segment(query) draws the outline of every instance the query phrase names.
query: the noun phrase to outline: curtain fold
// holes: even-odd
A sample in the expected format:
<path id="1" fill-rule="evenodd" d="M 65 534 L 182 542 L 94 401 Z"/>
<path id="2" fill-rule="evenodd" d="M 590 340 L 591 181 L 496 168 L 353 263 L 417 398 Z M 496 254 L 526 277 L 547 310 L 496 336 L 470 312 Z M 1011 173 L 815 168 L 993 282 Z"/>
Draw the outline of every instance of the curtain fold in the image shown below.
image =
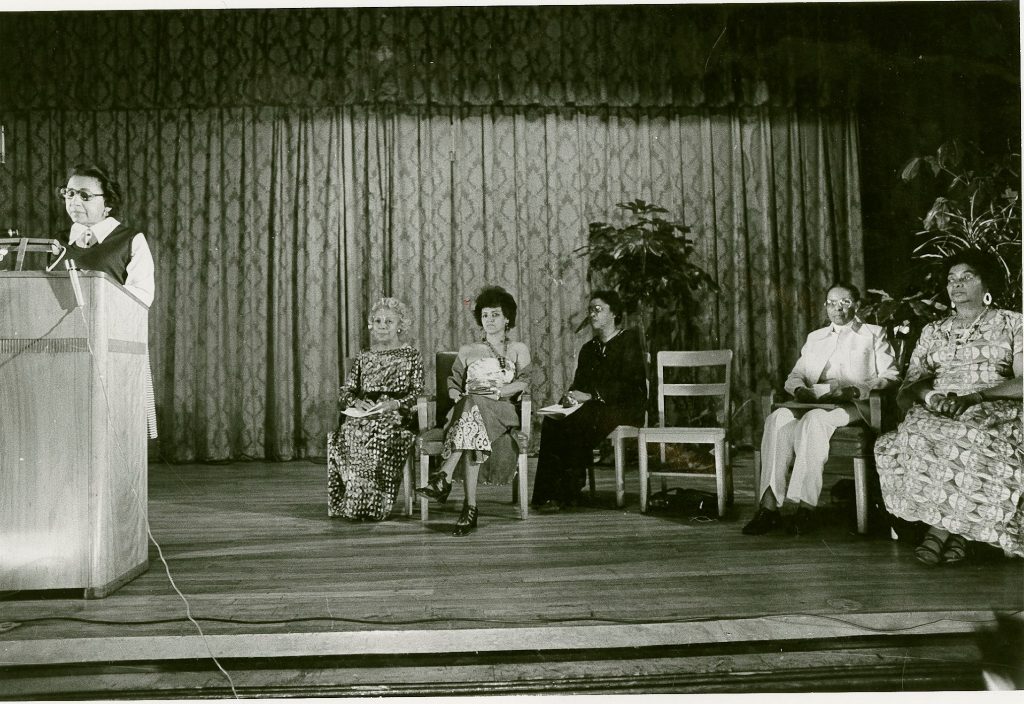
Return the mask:
<path id="1" fill-rule="evenodd" d="M 69 224 L 55 193 L 69 165 L 103 154 L 128 191 L 124 217 L 149 236 L 157 266 L 157 296 L 150 315 L 150 343 L 164 456 L 173 461 L 323 456 L 326 433 L 336 423 L 336 397 L 346 361 L 368 342 L 365 313 L 380 295 L 395 295 L 411 305 L 416 320 L 410 341 L 422 351 L 431 376 L 434 350 L 455 348 L 479 334 L 471 313 L 475 293 L 486 283 L 508 287 L 520 304 L 516 336 L 529 344 L 536 362 L 535 396 L 546 404 L 569 383 L 585 333 L 574 334 L 586 302 L 586 264 L 574 253 L 585 241 L 589 221 L 616 221 L 615 203 L 640 198 L 658 203 L 693 227 L 699 261 L 722 287 L 698 312 L 695 348 L 730 347 L 735 350 L 737 405 L 779 382 L 795 360 L 805 333 L 825 319 L 820 304 L 829 281 L 841 275 L 863 282 L 856 121 L 849 111 L 759 109 L 685 112 L 663 109 L 433 108 L 403 109 L 348 107 L 251 107 L 133 111 L 0 111 L 7 132 L 10 193 L 0 207 L 5 220 L 31 236 L 65 235 Z M 739 440 L 750 430 L 750 406 L 737 417 Z"/>

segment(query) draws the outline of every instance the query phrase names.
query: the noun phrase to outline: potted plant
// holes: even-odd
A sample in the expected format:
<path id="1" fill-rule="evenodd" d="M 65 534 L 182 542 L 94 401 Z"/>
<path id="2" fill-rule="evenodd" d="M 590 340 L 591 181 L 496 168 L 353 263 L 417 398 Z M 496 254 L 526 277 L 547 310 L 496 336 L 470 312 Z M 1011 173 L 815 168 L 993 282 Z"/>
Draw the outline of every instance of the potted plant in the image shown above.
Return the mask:
<path id="1" fill-rule="evenodd" d="M 904 359 L 924 324 L 948 314 L 948 307 L 944 304 L 946 275 L 943 265 L 945 259 L 956 252 L 973 249 L 990 253 L 1000 264 L 1007 282 L 1006 294 L 998 303 L 1004 307 L 1020 311 L 1021 305 L 1021 219 L 1019 153 L 1011 149 L 1001 155 L 988 155 L 975 145 L 953 140 L 942 145 L 931 155 L 912 157 L 903 167 L 900 178 L 905 182 L 930 176 L 941 183 L 945 194 L 936 198 L 922 221 L 923 229 L 915 234 L 918 241 L 911 254 L 916 266 L 914 278 L 918 283 L 904 296 L 896 298 L 881 290 L 870 289 L 859 312 L 863 320 L 888 327 L 894 346 L 901 346 Z"/>
<path id="2" fill-rule="evenodd" d="M 587 258 L 589 263 L 588 281 L 592 286 L 613 288 L 620 296 L 628 313 L 635 314 L 644 352 L 669 348 L 684 349 L 686 340 L 691 339 L 692 311 L 698 308 L 696 294 L 700 291 L 718 291 L 717 282 L 693 260 L 694 240 L 689 237 L 690 228 L 683 223 L 662 217 L 668 210 L 640 199 L 616 205 L 626 216 L 626 222 L 619 226 L 601 222 L 590 222 L 588 244 L 576 250 L 577 254 Z"/>

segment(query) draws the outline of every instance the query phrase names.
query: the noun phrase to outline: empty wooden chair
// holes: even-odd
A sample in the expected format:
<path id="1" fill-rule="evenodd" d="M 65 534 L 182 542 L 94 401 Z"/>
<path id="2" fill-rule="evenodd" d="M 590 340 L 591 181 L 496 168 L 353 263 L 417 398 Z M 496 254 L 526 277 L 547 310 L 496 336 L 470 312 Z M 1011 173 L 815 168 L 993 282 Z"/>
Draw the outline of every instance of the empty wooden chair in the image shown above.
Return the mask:
<path id="1" fill-rule="evenodd" d="M 664 468 L 665 460 L 664 444 L 675 443 L 712 445 L 714 456 L 718 515 L 723 516 L 732 499 L 733 485 L 728 440 L 731 411 L 731 362 L 733 354 L 731 350 L 712 350 L 708 351 L 662 351 L 657 354 L 657 398 L 659 417 L 659 427 L 638 429 L 641 512 L 647 511 L 650 476 L 661 476 L 665 480 L 670 477 L 703 477 L 707 475 Z M 666 397 L 721 397 L 723 423 L 714 427 L 665 427 L 665 401 Z M 675 368 L 697 368 L 702 367 L 722 367 L 724 380 L 716 383 L 665 383 L 665 370 Z M 649 444 L 661 444 L 661 469 L 650 472 L 647 450 Z"/>

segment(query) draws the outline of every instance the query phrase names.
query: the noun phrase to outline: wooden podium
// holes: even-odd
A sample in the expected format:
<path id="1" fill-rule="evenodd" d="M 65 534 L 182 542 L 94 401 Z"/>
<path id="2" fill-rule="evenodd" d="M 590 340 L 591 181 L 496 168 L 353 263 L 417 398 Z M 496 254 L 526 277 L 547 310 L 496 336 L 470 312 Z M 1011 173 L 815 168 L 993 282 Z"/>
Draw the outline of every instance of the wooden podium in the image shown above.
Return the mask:
<path id="1" fill-rule="evenodd" d="M 79 274 L 85 306 L 78 309 L 69 273 L 0 272 L 0 590 L 82 589 L 86 598 L 104 597 L 148 569 L 147 522 L 147 434 L 143 377 L 148 364 L 148 308 L 109 276 L 96 272 Z"/>

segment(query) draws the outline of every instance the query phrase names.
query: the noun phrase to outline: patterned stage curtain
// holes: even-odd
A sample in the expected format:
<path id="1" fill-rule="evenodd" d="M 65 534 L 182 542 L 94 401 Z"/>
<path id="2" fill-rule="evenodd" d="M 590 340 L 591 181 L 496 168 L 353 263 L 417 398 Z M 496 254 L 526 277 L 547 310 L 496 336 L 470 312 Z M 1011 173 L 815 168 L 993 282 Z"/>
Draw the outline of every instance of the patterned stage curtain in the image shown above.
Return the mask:
<path id="1" fill-rule="evenodd" d="M 856 124 L 851 112 L 750 109 L 681 112 L 667 109 L 407 108 L 354 106 L 330 108 L 260 107 L 97 112 L 41 111 L 0 112 L 7 129 L 7 193 L 2 193 L 3 220 L 34 236 L 67 233 L 67 218 L 54 193 L 68 165 L 97 155 L 110 164 L 129 190 L 126 217 L 148 233 L 157 264 L 157 296 L 149 321 L 163 457 L 175 461 L 323 456 L 326 433 L 336 423 L 336 398 L 344 361 L 367 343 L 366 310 L 379 295 L 396 295 L 412 305 L 416 319 L 412 341 L 423 353 L 431 379 L 434 349 L 450 349 L 478 335 L 471 310 L 474 294 L 488 282 L 507 286 L 520 302 L 518 336 L 529 344 L 537 363 L 535 397 L 544 404 L 566 387 L 585 336 L 572 333 L 585 304 L 585 265 L 572 251 L 584 243 L 588 221 L 614 218 L 614 203 L 637 197 L 657 202 L 694 227 L 700 258 L 723 288 L 699 311 L 702 335 L 694 347 L 732 347 L 736 352 L 738 404 L 785 376 L 808 329 L 821 323 L 824 288 L 837 274 L 863 278 Z"/>

